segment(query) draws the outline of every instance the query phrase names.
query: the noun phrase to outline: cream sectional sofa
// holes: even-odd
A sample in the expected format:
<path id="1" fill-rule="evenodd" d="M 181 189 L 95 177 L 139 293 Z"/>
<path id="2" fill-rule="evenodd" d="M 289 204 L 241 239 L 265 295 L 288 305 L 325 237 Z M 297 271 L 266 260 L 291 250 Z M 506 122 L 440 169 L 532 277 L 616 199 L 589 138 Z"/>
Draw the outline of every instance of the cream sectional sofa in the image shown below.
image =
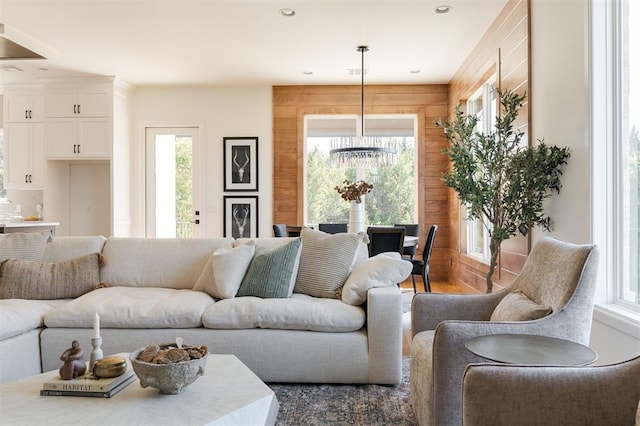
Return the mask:
<path id="1" fill-rule="evenodd" d="M 283 298 L 235 297 L 220 299 L 204 291 L 193 290 L 195 284 L 212 269 L 212 252 L 226 252 L 247 244 L 274 249 L 288 243 L 293 239 L 277 238 L 261 238 L 250 241 L 225 238 L 181 239 L 108 238 L 97 237 L 56 237 L 45 246 L 42 262 L 51 264 L 69 261 L 83 255 L 100 252 L 105 263 L 98 273 L 103 286 L 74 298 L 47 300 L 0 299 L 0 383 L 60 367 L 59 355 L 77 339 L 88 356 L 95 312 L 100 315 L 102 347 L 105 354 L 132 351 L 148 344 L 170 342 L 180 337 L 188 344 L 208 345 L 212 353 L 233 353 L 265 382 L 348 383 L 398 384 L 401 380 L 402 322 L 401 294 L 397 286 L 391 284 L 407 277 L 411 268 L 395 257 L 381 259 L 367 258 L 366 245 L 360 241 L 341 298 L 315 297 L 297 292 Z M 306 256 L 307 274 L 310 262 L 323 261 L 312 252 L 300 251 L 295 268 L 301 268 Z M 323 275 L 331 265 L 317 265 Z"/>

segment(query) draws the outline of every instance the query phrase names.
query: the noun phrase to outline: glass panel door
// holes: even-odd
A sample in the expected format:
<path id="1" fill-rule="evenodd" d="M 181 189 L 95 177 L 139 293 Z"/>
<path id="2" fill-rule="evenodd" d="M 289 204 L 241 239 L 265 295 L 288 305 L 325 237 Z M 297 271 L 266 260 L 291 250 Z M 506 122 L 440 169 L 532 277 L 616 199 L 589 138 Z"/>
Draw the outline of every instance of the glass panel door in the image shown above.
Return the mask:
<path id="1" fill-rule="evenodd" d="M 197 164 L 198 136 L 198 128 L 146 128 L 146 237 L 183 238 L 200 237 L 200 221 L 202 216 L 199 206 L 199 176 Z"/>

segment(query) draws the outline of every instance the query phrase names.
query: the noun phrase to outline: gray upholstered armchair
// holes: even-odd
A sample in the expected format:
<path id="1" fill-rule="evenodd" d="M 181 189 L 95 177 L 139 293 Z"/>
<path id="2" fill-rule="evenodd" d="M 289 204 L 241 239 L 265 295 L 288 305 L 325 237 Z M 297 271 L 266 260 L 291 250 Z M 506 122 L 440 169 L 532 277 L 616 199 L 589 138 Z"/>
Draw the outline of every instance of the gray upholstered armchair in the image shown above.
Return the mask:
<path id="1" fill-rule="evenodd" d="M 607 366 L 587 367 L 532 366 L 496 364 L 470 364 L 464 373 L 462 395 L 462 414 L 464 426 L 527 426 L 531 425 L 560 426 L 632 426 L 640 423 L 640 360 L 640 356 L 627 361 Z M 486 407 L 497 407 L 489 411 Z"/>
<path id="2" fill-rule="evenodd" d="M 598 255 L 595 246 L 570 244 L 546 236 L 534 246 L 520 274 L 512 284 L 503 290 L 492 294 L 461 294 L 417 293 L 412 301 L 412 331 L 410 385 L 411 403 L 419 425 L 462 425 L 461 394 L 463 373 L 468 364 L 488 362 L 465 349 L 465 342 L 475 337 L 492 334 L 534 334 L 566 339 L 583 344 L 588 344 L 592 320 L 593 302 Z M 517 300 L 509 307 L 514 296 L 525 298 L 528 304 L 551 309 L 551 313 L 541 318 L 524 320 L 518 317 L 521 306 Z M 505 312 L 510 312 L 513 317 L 510 321 Z M 494 312 L 501 311 L 498 317 Z"/>

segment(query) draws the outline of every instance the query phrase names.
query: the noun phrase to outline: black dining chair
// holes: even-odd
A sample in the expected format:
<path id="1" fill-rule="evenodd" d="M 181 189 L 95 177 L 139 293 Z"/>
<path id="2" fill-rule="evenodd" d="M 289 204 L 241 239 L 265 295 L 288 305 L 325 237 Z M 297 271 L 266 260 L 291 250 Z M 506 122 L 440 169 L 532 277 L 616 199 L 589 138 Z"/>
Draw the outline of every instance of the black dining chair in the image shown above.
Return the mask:
<path id="1" fill-rule="evenodd" d="M 291 237 L 299 237 L 301 233 L 302 226 L 287 225 L 286 228 L 286 236 Z"/>
<path id="2" fill-rule="evenodd" d="M 403 227 L 379 227 L 371 226 L 367 228 L 367 232 L 369 240 L 369 256 L 371 257 L 384 252 L 396 252 L 402 254 L 404 246 L 405 228 Z"/>
<path id="3" fill-rule="evenodd" d="M 399 227 L 405 227 L 405 237 L 408 236 L 419 237 L 420 225 L 416 223 L 412 224 L 394 224 L 394 226 Z M 418 244 L 410 246 L 405 246 L 403 250 L 403 256 L 407 257 L 410 259 L 414 259 L 417 251 Z"/>
<path id="4" fill-rule="evenodd" d="M 411 273 L 414 289 L 414 293 L 416 293 L 415 275 L 421 275 L 423 280 L 423 284 L 425 288 L 425 292 L 431 292 L 431 289 L 429 275 L 429 264 L 434 243 L 438 227 L 436 224 L 432 224 L 427 233 L 425 245 L 423 251 L 422 259 L 412 259 L 413 268 Z"/>
<path id="5" fill-rule="evenodd" d="M 318 226 L 319 231 L 331 234 L 342 233 L 348 233 L 348 223 L 320 223 Z"/>
<path id="6" fill-rule="evenodd" d="M 277 237 L 286 237 L 287 235 L 286 225 L 284 224 L 274 224 L 273 227 L 274 236 Z"/>

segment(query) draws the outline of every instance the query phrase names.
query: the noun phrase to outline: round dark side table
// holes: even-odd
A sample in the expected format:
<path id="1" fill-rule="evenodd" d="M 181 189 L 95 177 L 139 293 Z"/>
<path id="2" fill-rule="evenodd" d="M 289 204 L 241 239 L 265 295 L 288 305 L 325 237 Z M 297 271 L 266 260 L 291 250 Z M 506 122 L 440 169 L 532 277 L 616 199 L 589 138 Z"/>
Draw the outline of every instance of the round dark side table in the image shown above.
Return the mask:
<path id="1" fill-rule="evenodd" d="M 465 346 L 469 351 L 481 357 L 497 362 L 513 364 L 548 365 L 579 366 L 586 366 L 596 361 L 598 357 L 596 353 L 588 347 L 574 342 L 562 339 L 536 335 L 512 334 L 499 334 L 478 337 L 468 341 Z"/>

